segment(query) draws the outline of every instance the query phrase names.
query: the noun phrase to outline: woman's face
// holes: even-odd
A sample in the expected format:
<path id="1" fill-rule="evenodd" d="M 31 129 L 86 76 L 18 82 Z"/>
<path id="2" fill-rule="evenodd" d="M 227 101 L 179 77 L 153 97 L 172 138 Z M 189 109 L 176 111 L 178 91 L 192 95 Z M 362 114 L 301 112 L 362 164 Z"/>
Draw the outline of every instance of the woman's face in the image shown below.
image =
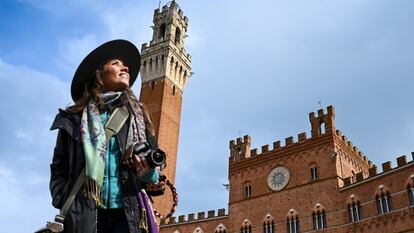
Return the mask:
<path id="1" fill-rule="evenodd" d="M 109 61 L 103 66 L 103 68 L 102 72 L 100 76 L 103 84 L 104 86 L 103 90 L 104 92 L 111 91 L 123 91 L 128 89 L 129 87 L 129 82 L 130 78 L 129 73 L 129 68 L 119 59 L 113 59 Z"/>

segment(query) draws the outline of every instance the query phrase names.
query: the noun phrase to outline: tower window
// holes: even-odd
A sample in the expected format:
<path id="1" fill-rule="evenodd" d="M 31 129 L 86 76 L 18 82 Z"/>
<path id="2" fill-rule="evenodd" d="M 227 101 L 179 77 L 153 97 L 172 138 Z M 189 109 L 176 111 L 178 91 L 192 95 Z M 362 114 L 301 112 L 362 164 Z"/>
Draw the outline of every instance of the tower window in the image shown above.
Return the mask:
<path id="1" fill-rule="evenodd" d="M 293 216 L 292 216 L 287 219 L 287 232 L 290 233 L 299 233 L 300 231 L 299 224 L 299 220 L 297 215 Z"/>
<path id="2" fill-rule="evenodd" d="M 354 183 L 356 182 L 356 175 L 354 171 L 352 170 L 351 169 L 351 174 L 352 174 L 351 178 L 351 182 Z"/>
<path id="3" fill-rule="evenodd" d="M 250 198 L 252 195 L 252 188 L 250 184 L 246 185 L 245 184 L 244 191 L 244 197 L 246 198 Z"/>
<path id="4" fill-rule="evenodd" d="M 355 202 L 352 202 L 352 204 L 348 204 L 348 211 L 349 221 L 350 223 L 358 221 L 362 219 L 361 210 L 361 206 L 359 201 Z"/>
<path id="5" fill-rule="evenodd" d="M 173 95 L 175 95 L 176 91 L 176 87 L 174 85 L 173 87 Z"/>
<path id="6" fill-rule="evenodd" d="M 318 179 L 318 171 L 316 166 L 314 166 L 310 168 L 311 176 L 311 180 L 314 180 Z"/>
<path id="7" fill-rule="evenodd" d="M 327 225 L 326 214 L 324 210 L 319 210 L 313 213 L 313 221 L 314 229 L 317 230 L 322 229 L 327 227 Z"/>
<path id="8" fill-rule="evenodd" d="M 165 35 L 166 26 L 164 23 L 160 25 L 158 38 L 163 38 L 164 41 Z"/>
<path id="9" fill-rule="evenodd" d="M 410 207 L 412 205 L 414 205 L 414 187 L 412 186 L 410 187 L 408 187 L 407 191 L 408 193 Z"/>
<path id="10" fill-rule="evenodd" d="M 175 44 L 180 44 L 181 32 L 181 31 L 177 26 L 175 34 Z"/>
<path id="11" fill-rule="evenodd" d="M 389 192 L 386 193 L 382 192 L 381 194 L 376 196 L 376 202 L 377 206 L 378 214 L 384 214 L 389 212 L 393 209 L 392 204 L 392 200 L 391 196 Z"/>
<path id="12" fill-rule="evenodd" d="M 325 134 L 325 122 L 322 122 L 320 125 L 319 130 L 319 134 Z"/>

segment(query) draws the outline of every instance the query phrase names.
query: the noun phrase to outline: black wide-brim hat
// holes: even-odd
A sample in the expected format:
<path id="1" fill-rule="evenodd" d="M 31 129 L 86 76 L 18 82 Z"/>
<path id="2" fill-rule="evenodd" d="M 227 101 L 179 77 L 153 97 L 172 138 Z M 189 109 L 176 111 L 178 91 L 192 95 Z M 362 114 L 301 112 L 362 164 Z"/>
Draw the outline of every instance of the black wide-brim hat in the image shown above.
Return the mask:
<path id="1" fill-rule="evenodd" d="M 72 98 L 75 102 L 82 98 L 86 83 L 93 77 L 94 73 L 98 67 L 103 65 L 106 62 L 110 60 L 115 58 L 120 59 L 124 62 L 124 65 L 128 66 L 130 78 L 129 83 L 131 87 L 135 81 L 138 75 L 140 68 L 140 60 L 141 60 L 139 51 L 135 45 L 130 42 L 126 40 L 121 39 L 117 39 L 105 43 L 101 45 L 88 54 L 83 60 L 78 67 L 74 75 L 71 86 L 71 94 Z"/>

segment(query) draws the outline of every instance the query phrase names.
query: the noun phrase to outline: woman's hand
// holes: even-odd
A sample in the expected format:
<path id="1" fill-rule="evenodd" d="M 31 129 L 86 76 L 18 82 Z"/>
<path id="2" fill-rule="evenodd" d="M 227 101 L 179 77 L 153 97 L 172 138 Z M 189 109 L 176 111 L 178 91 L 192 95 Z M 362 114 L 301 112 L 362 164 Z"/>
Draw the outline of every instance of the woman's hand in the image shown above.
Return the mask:
<path id="1" fill-rule="evenodd" d="M 132 166 L 136 170 L 138 175 L 141 176 L 147 173 L 151 170 L 151 168 L 145 158 L 138 155 L 133 154 L 132 146 L 130 146 L 127 150 L 125 155 L 124 158 L 123 164 L 128 166 L 132 168 Z"/>
<path id="2" fill-rule="evenodd" d="M 143 175 L 149 172 L 151 168 L 150 167 L 148 163 L 145 158 L 134 154 L 133 157 L 133 161 L 137 171 L 138 175 Z"/>

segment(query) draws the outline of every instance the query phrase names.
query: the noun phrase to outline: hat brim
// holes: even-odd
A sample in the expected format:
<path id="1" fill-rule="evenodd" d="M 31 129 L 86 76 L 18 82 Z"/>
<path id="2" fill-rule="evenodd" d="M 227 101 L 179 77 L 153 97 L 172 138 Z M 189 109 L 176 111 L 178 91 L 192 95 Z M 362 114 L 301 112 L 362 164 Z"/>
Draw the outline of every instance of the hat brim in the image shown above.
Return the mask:
<path id="1" fill-rule="evenodd" d="M 130 88 L 136 80 L 140 69 L 140 55 L 139 51 L 135 45 L 130 42 L 126 40 L 119 39 L 117 40 L 113 40 L 105 43 L 95 49 L 85 57 L 78 67 L 76 71 L 72 80 L 71 89 L 71 93 L 72 99 L 76 102 L 82 97 L 86 84 L 92 76 L 96 69 L 100 66 L 105 62 L 111 59 L 117 58 L 122 60 L 129 69 L 130 81 Z"/>

